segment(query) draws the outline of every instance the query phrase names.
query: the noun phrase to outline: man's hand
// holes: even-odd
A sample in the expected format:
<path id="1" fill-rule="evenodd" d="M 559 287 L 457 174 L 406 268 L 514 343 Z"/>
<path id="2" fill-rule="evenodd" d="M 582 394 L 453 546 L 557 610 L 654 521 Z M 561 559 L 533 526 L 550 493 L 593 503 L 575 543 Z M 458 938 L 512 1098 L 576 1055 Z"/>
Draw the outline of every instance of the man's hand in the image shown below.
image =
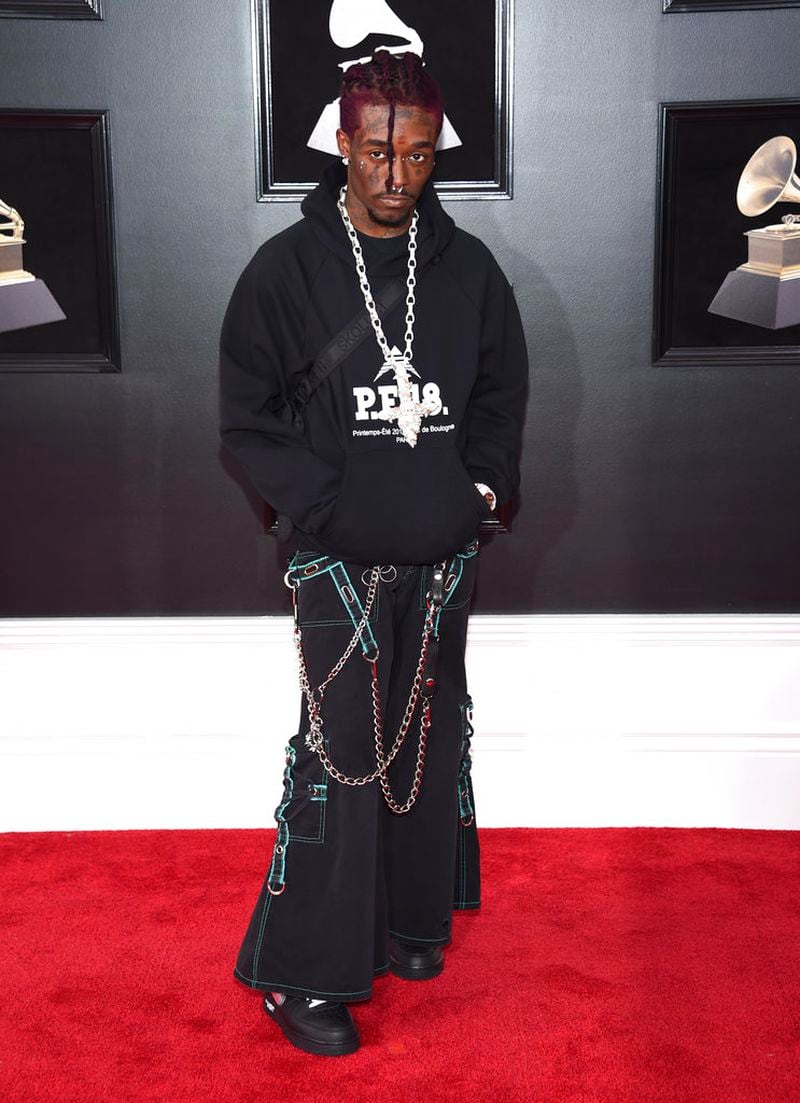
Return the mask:
<path id="1" fill-rule="evenodd" d="M 497 502 L 495 493 L 485 484 L 481 483 L 474 483 L 476 487 L 483 496 L 490 510 L 494 511 L 496 507 Z"/>

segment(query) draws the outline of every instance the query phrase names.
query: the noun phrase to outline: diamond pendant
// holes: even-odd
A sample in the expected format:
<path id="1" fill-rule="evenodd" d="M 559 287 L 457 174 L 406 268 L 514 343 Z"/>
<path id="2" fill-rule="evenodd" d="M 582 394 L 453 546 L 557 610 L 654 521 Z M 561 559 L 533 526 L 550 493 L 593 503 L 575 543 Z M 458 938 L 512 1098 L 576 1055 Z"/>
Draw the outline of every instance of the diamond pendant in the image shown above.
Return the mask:
<path id="1" fill-rule="evenodd" d="M 414 397 L 411 374 L 419 378 L 419 374 L 408 359 L 394 346 L 376 377 L 376 381 L 387 372 L 393 372 L 397 386 L 399 405 L 389 410 L 383 410 L 377 415 L 379 419 L 397 422 L 403 441 L 411 447 L 415 447 L 421 424 L 422 418 L 436 412 L 438 404 L 428 401 L 416 401 Z"/>

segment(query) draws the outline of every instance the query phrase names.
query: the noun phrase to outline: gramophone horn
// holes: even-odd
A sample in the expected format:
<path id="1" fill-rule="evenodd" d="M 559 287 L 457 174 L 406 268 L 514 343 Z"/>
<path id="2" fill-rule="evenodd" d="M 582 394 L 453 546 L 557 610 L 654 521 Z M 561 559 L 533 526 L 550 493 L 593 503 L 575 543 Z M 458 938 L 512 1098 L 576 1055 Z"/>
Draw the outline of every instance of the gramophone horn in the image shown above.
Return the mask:
<path id="1" fill-rule="evenodd" d="M 750 158 L 742 173 L 738 184 L 736 198 L 739 210 L 746 216 L 755 217 L 764 213 L 780 201 L 800 202 L 800 179 L 795 172 L 797 157 L 797 148 L 793 140 L 786 136 L 777 136 L 762 144 Z"/>

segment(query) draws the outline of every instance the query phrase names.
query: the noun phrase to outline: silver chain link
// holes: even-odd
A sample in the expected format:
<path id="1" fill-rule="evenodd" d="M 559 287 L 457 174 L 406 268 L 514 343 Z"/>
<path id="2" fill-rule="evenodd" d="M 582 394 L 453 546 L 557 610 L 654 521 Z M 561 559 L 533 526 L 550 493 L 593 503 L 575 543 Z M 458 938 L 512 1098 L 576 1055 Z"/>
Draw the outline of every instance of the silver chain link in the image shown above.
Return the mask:
<path id="1" fill-rule="evenodd" d="M 345 205 L 345 198 L 347 190 L 346 185 L 341 188 L 337 205 L 350 240 L 360 285 L 367 310 L 371 320 L 379 346 L 387 363 L 391 361 L 391 353 L 374 300 L 369 283 L 361 246 Z M 409 247 L 406 310 L 405 320 L 406 324 L 404 358 L 410 365 L 412 358 L 412 347 L 414 338 L 416 271 L 417 263 L 416 258 L 419 212 L 415 209 L 409 229 Z"/>

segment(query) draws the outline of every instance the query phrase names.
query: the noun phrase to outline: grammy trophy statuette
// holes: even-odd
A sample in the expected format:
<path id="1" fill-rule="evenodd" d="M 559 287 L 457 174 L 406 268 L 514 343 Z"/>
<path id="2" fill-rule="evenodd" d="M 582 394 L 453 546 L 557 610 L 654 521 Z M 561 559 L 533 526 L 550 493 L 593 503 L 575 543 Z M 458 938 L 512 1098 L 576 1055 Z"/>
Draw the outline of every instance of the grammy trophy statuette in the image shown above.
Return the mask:
<path id="1" fill-rule="evenodd" d="M 708 310 L 712 313 L 774 330 L 800 324 L 800 214 L 787 214 L 780 223 L 748 231 L 748 261 L 728 274 Z M 778 135 L 761 145 L 752 156 L 742 172 L 736 193 L 737 205 L 742 214 L 753 218 L 763 214 L 779 202 L 800 203 L 800 179 L 795 172 L 797 149 L 793 139 Z"/>
<path id="2" fill-rule="evenodd" d="M 44 282 L 25 270 L 23 265 L 24 223 L 18 212 L 0 200 L 0 333 L 61 320 L 66 318 Z"/>

